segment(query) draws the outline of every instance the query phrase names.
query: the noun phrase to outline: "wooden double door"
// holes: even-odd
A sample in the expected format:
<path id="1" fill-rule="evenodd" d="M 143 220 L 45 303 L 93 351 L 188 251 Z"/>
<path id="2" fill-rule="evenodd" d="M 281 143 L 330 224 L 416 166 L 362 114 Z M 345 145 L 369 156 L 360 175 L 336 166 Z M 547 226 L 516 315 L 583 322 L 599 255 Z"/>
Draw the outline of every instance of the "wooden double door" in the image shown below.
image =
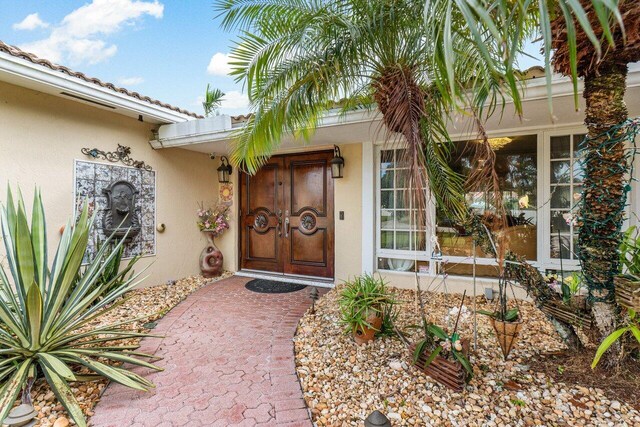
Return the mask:
<path id="1" fill-rule="evenodd" d="M 274 156 L 254 175 L 240 173 L 240 263 L 242 269 L 264 271 L 273 273 L 330 278 L 334 277 L 334 222 L 333 183 L 329 163 L 333 156 L 333 151 Z"/>

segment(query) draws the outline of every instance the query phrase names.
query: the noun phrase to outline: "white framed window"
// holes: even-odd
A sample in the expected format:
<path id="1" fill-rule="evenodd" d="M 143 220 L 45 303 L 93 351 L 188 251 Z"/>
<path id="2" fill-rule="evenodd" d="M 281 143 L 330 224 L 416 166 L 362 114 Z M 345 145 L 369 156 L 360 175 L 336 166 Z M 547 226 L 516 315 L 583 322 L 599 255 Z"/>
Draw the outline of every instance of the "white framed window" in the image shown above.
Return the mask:
<path id="1" fill-rule="evenodd" d="M 377 195 L 376 218 L 376 245 L 377 269 L 395 271 L 416 271 L 427 273 L 429 268 L 430 246 L 424 221 L 419 225 L 416 216 L 418 211 L 412 204 L 410 194 L 411 190 L 407 183 L 407 168 L 402 161 L 404 150 L 400 148 L 387 148 L 379 147 L 376 151 L 376 187 Z"/>
<path id="2" fill-rule="evenodd" d="M 585 130 L 583 126 L 575 125 L 553 130 L 539 130 L 496 133 L 490 136 L 497 139 L 512 138 L 505 146 L 496 152 L 504 157 L 500 167 L 503 171 L 504 197 L 513 220 L 511 241 L 516 251 L 541 270 L 558 270 L 562 266 L 566 272 L 579 268 L 577 240 L 577 228 L 570 220 L 569 214 L 576 215 L 584 176 L 581 166 Z M 433 261 L 431 235 L 435 231 L 442 250 L 442 259 L 449 263 L 443 266 L 450 275 L 471 275 L 473 257 L 470 237 L 454 223 L 449 221 L 433 208 L 426 223 L 434 225 L 422 230 L 408 222 L 408 213 L 413 209 L 402 202 L 403 192 L 408 190 L 402 181 L 403 165 L 398 162 L 402 149 L 392 149 L 376 144 L 374 153 L 375 213 L 375 266 L 378 270 L 395 271 L 418 271 L 435 275 L 438 263 Z M 476 249 L 477 276 L 491 277 L 495 261 Z M 481 193 L 467 194 L 467 202 L 482 210 L 487 204 Z M 460 145 L 469 138 L 459 137 Z M 634 193 L 632 201 L 640 200 Z M 424 243 L 415 240 L 420 235 Z M 460 163 L 465 167 L 464 158 Z"/>
<path id="3" fill-rule="evenodd" d="M 546 203 L 543 210 L 547 219 L 543 244 L 543 249 L 547 261 L 545 267 L 553 269 L 560 268 L 561 264 L 563 268 L 579 268 L 578 247 L 578 231 L 573 219 L 578 211 L 584 174 L 581 161 L 584 153 L 583 141 L 585 137 L 584 130 L 545 132 L 545 162 L 547 166 L 544 178 L 544 192 Z"/>

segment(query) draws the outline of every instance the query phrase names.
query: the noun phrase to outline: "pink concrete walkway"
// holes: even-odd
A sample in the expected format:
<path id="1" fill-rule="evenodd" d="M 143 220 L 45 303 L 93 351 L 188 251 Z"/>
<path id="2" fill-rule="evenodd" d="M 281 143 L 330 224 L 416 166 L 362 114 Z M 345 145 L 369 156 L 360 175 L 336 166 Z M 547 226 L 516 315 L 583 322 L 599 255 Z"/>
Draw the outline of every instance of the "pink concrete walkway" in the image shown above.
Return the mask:
<path id="1" fill-rule="evenodd" d="M 295 371 L 292 339 L 298 320 L 310 304 L 308 287 L 301 291 L 284 294 L 260 294 L 247 291 L 243 286 L 249 279 L 234 277 L 204 287 L 189 297 L 159 321 L 154 333 L 165 335 L 164 339 L 145 339 L 140 350 L 164 358 L 156 364 L 166 370 L 156 373 L 143 369 L 133 369 L 155 383 L 156 389 L 148 393 L 135 391 L 116 384 L 111 384 L 100 401 L 90 422 L 95 427 L 147 426 L 151 427 L 190 426 L 312 426 Z"/>

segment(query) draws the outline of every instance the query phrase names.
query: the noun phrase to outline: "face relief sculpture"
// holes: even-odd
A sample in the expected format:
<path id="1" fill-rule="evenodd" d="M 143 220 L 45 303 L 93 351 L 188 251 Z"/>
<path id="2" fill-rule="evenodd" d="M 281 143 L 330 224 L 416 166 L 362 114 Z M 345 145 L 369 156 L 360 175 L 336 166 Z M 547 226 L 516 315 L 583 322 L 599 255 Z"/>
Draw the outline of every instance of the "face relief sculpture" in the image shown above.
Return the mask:
<path id="1" fill-rule="evenodd" d="M 119 239 L 126 237 L 125 242 L 130 242 L 140 231 L 140 222 L 135 207 L 135 198 L 139 191 L 128 181 L 121 180 L 113 183 L 107 188 L 103 190 L 107 197 L 107 207 L 104 213 L 104 232 L 106 236 L 113 234 Z"/>

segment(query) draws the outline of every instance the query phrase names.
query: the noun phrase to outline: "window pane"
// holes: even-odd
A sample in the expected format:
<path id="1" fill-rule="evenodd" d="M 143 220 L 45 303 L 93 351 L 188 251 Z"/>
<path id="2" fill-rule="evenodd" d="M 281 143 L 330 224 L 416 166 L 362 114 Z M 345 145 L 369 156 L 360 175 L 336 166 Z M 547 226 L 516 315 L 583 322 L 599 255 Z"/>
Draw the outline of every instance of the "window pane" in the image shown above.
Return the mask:
<path id="1" fill-rule="evenodd" d="M 383 258 L 378 258 L 378 268 L 380 269 L 396 271 L 414 271 L 415 261 L 410 259 Z"/>
<path id="2" fill-rule="evenodd" d="M 582 196 L 583 189 L 582 185 L 574 185 L 573 190 L 573 195 L 572 206 L 576 207 L 580 201 L 580 200 Z"/>
<path id="3" fill-rule="evenodd" d="M 394 192 L 392 191 L 386 191 L 382 190 L 380 194 L 381 194 L 381 208 L 384 209 L 393 209 L 394 207 L 394 200 L 393 196 Z"/>
<path id="4" fill-rule="evenodd" d="M 551 186 L 551 193 L 550 207 L 553 209 L 570 209 L 572 205 L 572 197 L 570 189 L 570 186 Z"/>
<path id="5" fill-rule="evenodd" d="M 412 224 L 411 223 L 411 218 L 408 210 L 396 210 L 395 223 L 396 229 L 403 229 L 408 230 L 411 228 L 413 228 L 412 225 L 415 227 L 415 224 Z"/>
<path id="6" fill-rule="evenodd" d="M 573 243 L 573 259 L 574 259 L 578 260 L 579 258 L 580 249 L 578 243 L 578 235 L 576 234 L 574 234 Z"/>
<path id="7" fill-rule="evenodd" d="M 496 158 L 496 169 L 507 214 L 508 227 L 505 233 L 507 237 L 509 249 L 529 260 L 537 260 L 537 135 L 524 135 L 506 138 L 499 138 L 501 144 L 494 147 Z M 469 230 L 444 214 L 443 210 L 437 207 L 436 212 L 437 236 L 443 255 L 458 256 L 472 256 L 473 239 Z M 481 191 L 465 193 L 465 199 L 475 215 L 479 216 L 484 222 L 489 223 L 494 213 L 493 196 Z M 466 177 L 470 173 L 472 152 L 466 145 L 474 142 L 457 142 L 451 157 L 453 169 Z M 477 248 L 478 257 L 489 257 Z"/>
<path id="8" fill-rule="evenodd" d="M 584 154 L 586 146 L 586 142 L 585 139 L 586 135 L 584 134 L 578 134 L 573 136 L 574 140 L 574 156 L 575 158 L 582 157 Z"/>
<path id="9" fill-rule="evenodd" d="M 551 234 L 559 232 L 557 231 L 564 232 L 570 232 L 570 226 L 564 216 L 566 214 L 570 213 L 567 211 L 551 211 Z"/>
<path id="10" fill-rule="evenodd" d="M 410 233 L 407 231 L 399 231 L 401 232 L 396 232 L 396 249 L 403 250 L 409 250 L 410 248 Z"/>
<path id="11" fill-rule="evenodd" d="M 407 176 L 408 170 L 404 169 L 401 169 L 396 171 L 396 185 L 395 183 L 396 188 L 407 188 Z"/>
<path id="12" fill-rule="evenodd" d="M 394 151 L 392 150 L 384 150 L 382 151 L 381 152 L 381 169 L 392 168 L 394 167 Z"/>
<path id="13" fill-rule="evenodd" d="M 380 227 L 382 229 L 389 229 L 393 230 L 394 226 L 394 211 L 385 209 L 384 209 L 382 210 L 381 211 L 380 218 L 381 222 Z"/>
<path id="14" fill-rule="evenodd" d="M 570 236 L 564 235 L 558 236 L 557 234 L 551 236 L 550 254 L 551 258 L 560 258 L 560 253 L 562 253 L 562 259 L 571 259 Z"/>
<path id="15" fill-rule="evenodd" d="M 427 250 L 426 249 L 426 234 L 423 232 L 414 232 L 413 235 L 414 236 L 413 247 L 414 250 L 423 251 Z"/>
<path id="16" fill-rule="evenodd" d="M 570 157 L 570 144 L 571 142 L 569 134 L 564 136 L 555 136 L 551 137 L 551 159 L 564 158 Z"/>
<path id="17" fill-rule="evenodd" d="M 406 190 L 396 190 L 395 194 L 396 196 L 395 203 L 396 201 L 396 208 L 398 209 L 409 208 L 408 191 Z"/>
<path id="18" fill-rule="evenodd" d="M 574 182 L 583 182 L 584 178 L 584 171 L 583 167 L 582 162 L 575 160 L 574 159 L 573 168 L 573 178 Z"/>
<path id="19" fill-rule="evenodd" d="M 381 231 L 381 248 L 386 249 L 393 249 L 394 247 L 393 231 Z"/>
<path id="20" fill-rule="evenodd" d="M 382 169 L 380 173 L 381 175 L 381 181 L 380 179 L 381 184 L 381 188 L 386 189 L 393 188 L 394 184 L 394 171 L 392 170 Z"/>
<path id="21" fill-rule="evenodd" d="M 551 161 L 551 183 L 569 183 L 571 178 L 570 165 L 570 161 Z"/>

